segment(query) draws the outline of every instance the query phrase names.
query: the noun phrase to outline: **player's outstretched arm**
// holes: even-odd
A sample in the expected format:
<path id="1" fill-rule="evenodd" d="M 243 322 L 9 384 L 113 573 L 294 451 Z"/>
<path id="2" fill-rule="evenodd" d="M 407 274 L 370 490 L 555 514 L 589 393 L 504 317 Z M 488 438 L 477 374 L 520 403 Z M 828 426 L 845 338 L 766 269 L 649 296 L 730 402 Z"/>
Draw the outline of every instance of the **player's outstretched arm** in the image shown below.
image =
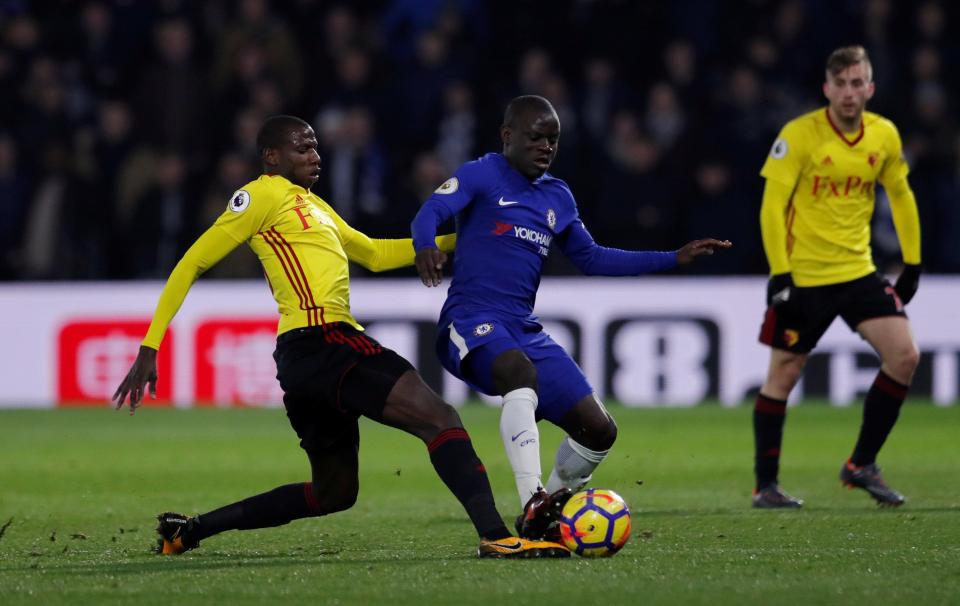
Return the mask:
<path id="1" fill-rule="evenodd" d="M 132 415 L 144 397 L 144 387 L 148 386 L 151 397 L 155 398 L 157 377 L 156 356 L 168 326 L 179 309 L 193 283 L 205 271 L 217 263 L 239 244 L 223 229 L 215 225 L 201 235 L 182 257 L 169 276 L 160 297 L 150 326 L 133 365 L 111 399 L 116 402 L 116 408 L 120 409 L 129 395 L 130 410 Z"/>
<path id="2" fill-rule="evenodd" d="M 732 243 L 728 240 L 719 240 L 710 238 L 691 241 L 677 251 L 677 262 L 680 266 L 692 263 L 698 257 L 708 255 L 713 255 L 716 249 L 727 249 L 732 247 Z"/>
<path id="3" fill-rule="evenodd" d="M 411 238 L 388 239 L 372 238 L 351 226 L 330 207 L 324 208 L 334 222 L 340 234 L 342 244 L 349 260 L 359 264 L 370 271 L 379 272 L 408 267 L 415 264 L 414 246 Z M 453 251 L 456 244 L 456 234 L 436 235 L 431 242 L 442 251 Z"/>
<path id="4" fill-rule="evenodd" d="M 156 399 L 156 384 L 158 377 L 156 361 L 157 350 L 141 345 L 136 359 L 125 377 L 113 395 L 111 399 L 116 402 L 116 410 L 121 408 L 129 395 L 130 415 L 134 414 L 136 409 L 145 396 L 145 386 L 149 389 L 150 398 Z"/>

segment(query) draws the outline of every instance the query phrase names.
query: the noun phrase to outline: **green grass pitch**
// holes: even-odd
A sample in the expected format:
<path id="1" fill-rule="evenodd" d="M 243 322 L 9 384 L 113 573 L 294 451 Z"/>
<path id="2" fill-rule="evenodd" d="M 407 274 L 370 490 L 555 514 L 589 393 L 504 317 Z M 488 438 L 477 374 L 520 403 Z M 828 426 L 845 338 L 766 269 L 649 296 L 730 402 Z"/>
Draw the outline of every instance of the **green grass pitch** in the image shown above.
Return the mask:
<path id="1" fill-rule="evenodd" d="M 836 476 L 855 439 L 861 409 L 804 405 L 789 411 L 781 479 L 786 489 L 808 501 L 803 511 L 774 512 L 750 510 L 752 447 L 750 406 L 726 410 L 712 404 L 682 411 L 610 408 L 620 424 L 620 439 L 592 485 L 617 490 L 632 506 L 634 535 L 620 555 L 604 560 L 479 561 L 473 556 L 477 539 L 458 504 L 434 475 L 422 443 L 399 432 L 364 421 L 361 433 L 361 491 L 358 504 L 348 512 L 259 531 L 231 532 L 206 540 L 200 549 L 177 558 L 152 555 L 154 516 L 165 509 L 194 514 L 308 476 L 307 464 L 281 410 L 142 410 L 134 417 L 110 410 L 0 411 L 0 527 L 11 520 L 0 538 L 0 604 L 357 604 L 426 605 L 559 604 L 960 604 L 960 407 L 942 408 L 915 402 L 908 404 L 880 460 L 889 482 L 909 497 L 900 510 L 879 510 L 864 492 L 843 490 Z M 499 443 L 496 410 L 474 404 L 461 413 L 489 472 L 500 510 L 509 521 L 519 512 L 511 474 Z M 541 424 L 545 474 L 560 433 Z"/>

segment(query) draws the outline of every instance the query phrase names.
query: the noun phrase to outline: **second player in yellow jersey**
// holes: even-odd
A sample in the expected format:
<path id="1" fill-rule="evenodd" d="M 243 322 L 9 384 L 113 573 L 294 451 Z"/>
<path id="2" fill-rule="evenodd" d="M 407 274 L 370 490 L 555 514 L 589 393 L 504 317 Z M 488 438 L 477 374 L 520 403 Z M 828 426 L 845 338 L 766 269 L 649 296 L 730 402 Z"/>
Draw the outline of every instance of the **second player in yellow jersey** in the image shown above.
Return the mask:
<path id="1" fill-rule="evenodd" d="M 767 288 L 767 304 L 759 340 L 772 349 L 766 378 L 756 399 L 753 417 L 756 483 L 751 505 L 760 508 L 800 508 L 804 503 L 779 488 L 779 459 L 788 397 L 799 380 L 810 353 L 837 316 L 871 345 L 880 358 L 880 369 L 864 401 L 863 423 L 853 453 L 841 468 L 840 480 L 848 486 L 864 489 L 882 506 L 898 506 L 906 502 L 904 496 L 887 486 L 874 461 L 898 416 L 919 359 L 904 307 L 918 290 L 920 271 L 920 225 L 915 199 L 907 180 L 908 170 L 898 132 L 892 122 L 864 109 L 875 90 L 870 61 L 862 46 L 839 48 L 827 60 L 823 90 L 829 106 L 792 119 L 780 132 L 760 173 L 766 179 L 760 217 L 764 247 L 772 273 Z M 878 273 L 871 256 L 870 227 L 879 185 L 887 192 L 905 266 L 894 286 Z"/>
<path id="2" fill-rule="evenodd" d="M 870 248 L 870 222 L 873 215 L 878 184 L 884 187 L 889 197 L 905 263 L 916 264 L 920 261 L 919 223 L 915 199 L 907 181 L 908 167 L 903 157 L 900 136 L 892 122 L 874 113 L 864 112 L 858 131 L 843 133 L 833 122 L 826 107 L 795 118 L 782 129 L 761 171 L 767 182 L 761 217 L 765 248 L 773 274 L 791 273 L 797 286 L 816 286 L 853 280 L 875 271 Z"/>

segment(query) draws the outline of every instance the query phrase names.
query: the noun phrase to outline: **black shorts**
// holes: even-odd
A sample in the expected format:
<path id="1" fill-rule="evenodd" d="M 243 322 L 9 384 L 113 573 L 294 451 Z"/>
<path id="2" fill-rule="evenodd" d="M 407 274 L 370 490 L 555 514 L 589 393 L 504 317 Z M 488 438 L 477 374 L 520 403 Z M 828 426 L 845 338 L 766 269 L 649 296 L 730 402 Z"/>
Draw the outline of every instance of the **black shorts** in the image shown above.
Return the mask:
<path id="1" fill-rule="evenodd" d="M 305 451 L 322 453 L 359 445 L 358 419 L 360 414 L 380 422 L 387 397 L 399 378 L 413 368 L 409 362 L 343 321 L 324 325 L 291 330 L 278 336 L 274 357 L 277 367 L 277 376 L 284 394 L 284 405 L 290 422 L 300 439 L 300 445 Z"/>
<path id="2" fill-rule="evenodd" d="M 767 308 L 759 339 L 763 344 L 796 353 L 809 353 L 815 346 L 837 316 L 841 317 L 852 331 L 864 320 L 887 316 L 905 316 L 904 307 L 891 285 L 876 272 L 864 277 L 843 283 L 812 287 L 794 287 L 789 301 Z"/>

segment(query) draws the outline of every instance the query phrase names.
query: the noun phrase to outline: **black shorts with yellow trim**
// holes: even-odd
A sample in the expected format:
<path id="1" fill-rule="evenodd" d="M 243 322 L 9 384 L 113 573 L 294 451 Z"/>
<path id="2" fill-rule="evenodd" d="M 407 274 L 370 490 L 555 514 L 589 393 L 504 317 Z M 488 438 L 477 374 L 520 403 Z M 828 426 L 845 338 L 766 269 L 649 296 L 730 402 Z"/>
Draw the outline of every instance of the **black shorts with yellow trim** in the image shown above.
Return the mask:
<path id="1" fill-rule="evenodd" d="M 284 394 L 284 404 L 290 423 L 300 439 L 300 445 L 307 452 L 323 453 L 359 445 L 358 417 L 362 415 L 381 423 L 387 397 L 399 378 L 413 368 L 407 360 L 347 323 L 337 322 L 292 330 L 278 336 L 274 357 L 277 367 L 277 376 Z"/>
<path id="2" fill-rule="evenodd" d="M 789 301 L 768 307 L 760 332 L 759 341 L 766 345 L 796 353 L 810 353 L 837 316 L 841 317 L 851 330 L 855 331 L 857 326 L 866 319 L 889 316 L 906 316 L 903 305 L 888 281 L 875 272 L 861 278 L 843 283 L 812 287 L 794 287 Z"/>

